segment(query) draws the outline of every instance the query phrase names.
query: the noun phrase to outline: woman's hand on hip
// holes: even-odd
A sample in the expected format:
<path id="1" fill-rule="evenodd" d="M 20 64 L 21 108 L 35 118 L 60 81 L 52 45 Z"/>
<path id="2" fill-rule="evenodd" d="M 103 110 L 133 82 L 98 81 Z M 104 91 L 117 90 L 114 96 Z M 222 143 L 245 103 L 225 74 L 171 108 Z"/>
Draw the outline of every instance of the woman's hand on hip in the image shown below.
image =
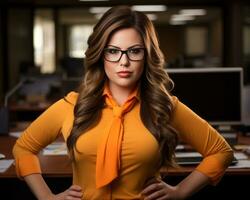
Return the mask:
<path id="1" fill-rule="evenodd" d="M 142 192 L 143 197 L 144 195 L 144 200 L 180 200 L 182 199 L 179 191 L 177 186 L 172 186 L 168 184 L 161 180 L 154 178 L 153 178 L 146 182 L 144 190 Z"/>
<path id="2" fill-rule="evenodd" d="M 72 186 L 68 188 L 68 189 L 61 193 L 54 195 L 56 194 L 54 194 L 47 199 L 49 200 L 82 200 L 83 193 L 82 192 L 82 188 L 80 186 L 76 185 L 72 185 Z"/>

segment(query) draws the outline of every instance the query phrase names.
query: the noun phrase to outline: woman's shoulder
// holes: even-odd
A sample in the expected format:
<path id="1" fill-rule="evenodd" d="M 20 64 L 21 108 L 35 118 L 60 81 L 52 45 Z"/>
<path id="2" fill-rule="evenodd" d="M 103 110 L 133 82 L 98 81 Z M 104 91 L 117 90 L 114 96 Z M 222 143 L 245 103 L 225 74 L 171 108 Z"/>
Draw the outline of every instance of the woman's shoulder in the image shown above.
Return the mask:
<path id="1" fill-rule="evenodd" d="M 75 105 L 79 95 L 77 92 L 72 91 L 70 92 L 63 98 L 64 100 L 65 101 L 70 104 Z"/>
<path id="2" fill-rule="evenodd" d="M 176 107 L 179 101 L 178 97 L 177 97 L 173 95 L 172 97 L 171 95 L 171 99 L 174 109 Z"/>

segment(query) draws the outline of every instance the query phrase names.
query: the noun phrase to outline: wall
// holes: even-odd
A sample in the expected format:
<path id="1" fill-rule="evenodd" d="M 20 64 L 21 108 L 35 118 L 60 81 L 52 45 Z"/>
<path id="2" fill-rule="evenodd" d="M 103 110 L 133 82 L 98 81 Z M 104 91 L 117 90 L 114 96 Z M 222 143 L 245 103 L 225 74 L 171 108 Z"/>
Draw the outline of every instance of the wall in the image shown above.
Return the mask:
<path id="1" fill-rule="evenodd" d="M 250 126 L 250 85 L 246 85 L 245 87 L 244 85 L 242 97 L 243 98 L 242 100 L 243 116 L 243 121 L 245 124 Z"/>
<path id="2" fill-rule="evenodd" d="M 159 37 L 160 47 L 164 54 L 167 62 L 170 60 L 174 60 L 181 54 L 179 53 L 183 51 L 182 45 L 183 47 L 183 28 L 182 28 L 179 26 L 173 26 L 163 25 L 159 26 L 155 25 L 157 26 L 155 27 Z"/>
<path id="3" fill-rule="evenodd" d="M 9 78 L 8 76 L 10 88 L 11 87 L 13 87 L 19 79 L 19 71 L 20 65 L 22 62 L 33 63 L 33 39 L 32 35 L 33 29 L 33 16 L 32 9 L 30 8 L 12 8 L 9 10 L 8 17 L 8 62 Z"/>
<path id="4" fill-rule="evenodd" d="M 222 27 L 222 21 L 220 19 L 216 19 L 212 24 L 211 22 L 211 43 L 215 44 L 217 45 L 211 45 L 211 56 L 214 57 L 218 57 L 222 58 Z"/>
<path id="5" fill-rule="evenodd" d="M 3 45 L 2 34 L 0 36 L 0 106 L 1 104 L 1 103 L 3 99 Z M 4 33 L 3 32 L 3 22 L 2 19 L 3 21 L 2 17 L 3 19 L 2 13 L 2 9 L 0 9 L 0 33 Z"/>

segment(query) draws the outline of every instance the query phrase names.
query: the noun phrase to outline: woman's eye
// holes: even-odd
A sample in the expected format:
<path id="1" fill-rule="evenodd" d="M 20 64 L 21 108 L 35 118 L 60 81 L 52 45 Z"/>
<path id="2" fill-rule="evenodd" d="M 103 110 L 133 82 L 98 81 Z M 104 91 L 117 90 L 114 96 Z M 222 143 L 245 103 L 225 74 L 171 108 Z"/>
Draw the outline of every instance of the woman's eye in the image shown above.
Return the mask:
<path id="1" fill-rule="evenodd" d="M 107 53 L 112 54 L 118 54 L 119 52 L 119 50 L 115 49 L 107 49 Z"/>
<path id="2" fill-rule="evenodd" d="M 129 53 L 136 54 L 140 53 L 141 51 L 141 49 L 139 48 L 133 48 L 135 49 L 131 49 L 130 48 Z"/>

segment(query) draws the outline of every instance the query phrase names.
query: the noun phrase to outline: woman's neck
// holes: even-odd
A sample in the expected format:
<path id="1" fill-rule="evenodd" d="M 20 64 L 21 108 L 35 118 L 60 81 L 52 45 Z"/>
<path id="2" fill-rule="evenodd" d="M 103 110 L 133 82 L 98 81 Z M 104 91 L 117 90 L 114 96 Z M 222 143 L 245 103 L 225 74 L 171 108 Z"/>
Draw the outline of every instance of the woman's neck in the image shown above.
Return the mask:
<path id="1" fill-rule="evenodd" d="M 117 103 L 120 106 L 124 104 L 128 97 L 132 92 L 134 89 L 134 87 L 121 87 L 111 84 L 109 84 L 110 91 L 114 99 Z"/>

